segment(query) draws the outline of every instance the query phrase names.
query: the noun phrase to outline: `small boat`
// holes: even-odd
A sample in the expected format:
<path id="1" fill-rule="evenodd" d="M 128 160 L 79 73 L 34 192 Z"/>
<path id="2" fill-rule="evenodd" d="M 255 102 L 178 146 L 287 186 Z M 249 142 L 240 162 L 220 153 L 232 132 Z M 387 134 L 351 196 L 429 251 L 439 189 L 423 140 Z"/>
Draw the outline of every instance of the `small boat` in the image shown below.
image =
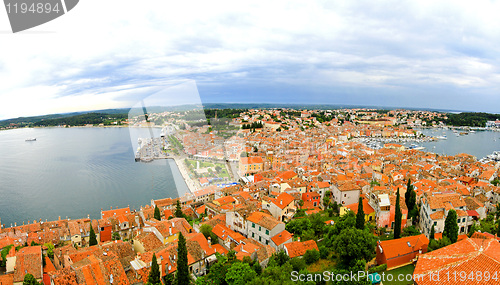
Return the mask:
<path id="1" fill-rule="evenodd" d="M 36 141 L 36 138 L 29 138 L 24 141 Z"/>

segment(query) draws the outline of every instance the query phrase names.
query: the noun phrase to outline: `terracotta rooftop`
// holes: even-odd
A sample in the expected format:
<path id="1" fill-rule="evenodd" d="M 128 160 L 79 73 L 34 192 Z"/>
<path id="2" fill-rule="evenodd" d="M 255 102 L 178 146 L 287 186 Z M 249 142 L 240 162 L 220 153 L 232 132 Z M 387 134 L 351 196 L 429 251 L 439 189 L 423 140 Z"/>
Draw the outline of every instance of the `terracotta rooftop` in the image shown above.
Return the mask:
<path id="1" fill-rule="evenodd" d="M 445 247 L 419 256 L 414 273 L 419 278 L 414 280 L 417 285 L 437 284 L 435 281 L 431 280 L 430 275 L 439 272 L 439 276 L 453 276 L 453 272 L 464 272 L 468 277 L 471 273 L 480 272 L 490 272 L 492 277 L 494 272 L 500 271 L 500 245 L 495 239 L 485 239 L 467 238 Z M 445 282 L 445 284 L 497 284 L 497 281 L 492 279 L 487 282 L 483 280 L 479 281 L 478 279 L 471 280 L 466 278 L 461 280 L 459 275 L 457 274 L 458 279 Z"/>
<path id="2" fill-rule="evenodd" d="M 382 248 L 382 252 L 386 257 L 388 259 L 399 256 L 402 256 L 416 251 L 423 250 L 424 247 L 428 245 L 429 239 L 423 234 L 420 235 L 405 237 L 397 239 L 391 240 L 382 241 L 376 245 Z"/>
<path id="3" fill-rule="evenodd" d="M 319 251 L 318 247 L 315 241 L 314 240 L 310 240 L 305 242 L 295 241 L 284 245 L 284 246 L 290 258 L 299 257 L 297 256 L 302 256 L 307 252 L 305 251 L 310 250 L 314 249 L 318 251 Z"/>

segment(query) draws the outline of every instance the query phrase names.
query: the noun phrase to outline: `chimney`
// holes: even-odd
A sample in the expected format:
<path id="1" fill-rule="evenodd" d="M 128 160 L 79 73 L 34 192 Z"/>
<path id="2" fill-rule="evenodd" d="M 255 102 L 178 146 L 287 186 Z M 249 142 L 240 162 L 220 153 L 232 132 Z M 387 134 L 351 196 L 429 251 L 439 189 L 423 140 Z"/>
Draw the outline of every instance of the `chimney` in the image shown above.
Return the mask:
<path id="1" fill-rule="evenodd" d="M 169 227 L 169 234 L 171 237 L 172 233 L 172 229 L 173 228 Z"/>
<path id="2" fill-rule="evenodd" d="M 59 216 L 58 218 L 59 222 L 61 220 L 61 216 Z"/>

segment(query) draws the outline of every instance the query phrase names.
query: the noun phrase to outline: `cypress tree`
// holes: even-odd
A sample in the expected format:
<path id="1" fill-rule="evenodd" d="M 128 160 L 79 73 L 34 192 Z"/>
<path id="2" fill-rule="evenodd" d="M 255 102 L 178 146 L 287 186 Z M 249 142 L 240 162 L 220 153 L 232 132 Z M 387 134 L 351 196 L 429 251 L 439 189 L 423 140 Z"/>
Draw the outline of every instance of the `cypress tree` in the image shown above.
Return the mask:
<path id="1" fill-rule="evenodd" d="M 154 253 L 153 255 L 151 267 L 148 278 L 148 283 L 153 284 L 151 285 L 161 284 L 160 277 L 159 265 L 158 265 L 156 256 Z"/>
<path id="2" fill-rule="evenodd" d="M 455 210 L 451 209 L 449 211 L 445 221 L 445 225 L 443 233 L 443 236 L 447 236 L 451 243 L 455 243 L 457 241 L 458 237 L 458 230 L 459 228 L 457 222 L 457 214 Z"/>
<path id="3" fill-rule="evenodd" d="M 92 225 L 90 225 L 89 242 L 89 246 L 97 245 L 98 243 L 95 232 L 94 231 Z"/>
<path id="4" fill-rule="evenodd" d="M 155 219 L 160 221 L 161 220 L 161 216 L 159 208 L 155 205 L 154 213 L 154 217 Z"/>
<path id="5" fill-rule="evenodd" d="M 358 211 L 356 217 L 356 228 L 362 230 L 364 229 L 365 217 L 363 216 L 365 216 L 363 208 L 362 198 L 360 195 L 358 205 Z"/>
<path id="6" fill-rule="evenodd" d="M 174 212 L 175 216 L 175 217 L 179 218 L 183 217 L 183 214 L 181 208 L 180 202 L 181 201 L 177 200 L 175 214 Z"/>
<path id="7" fill-rule="evenodd" d="M 187 250 L 185 237 L 180 233 L 179 232 L 178 249 L 177 274 L 176 276 L 177 278 L 177 284 L 180 285 L 185 285 L 190 284 L 189 272 L 188 269 Z"/>
<path id="8" fill-rule="evenodd" d="M 395 216 L 394 229 L 394 239 L 396 239 L 400 238 L 401 234 L 401 223 L 402 215 L 400 207 L 400 196 L 399 191 L 397 191 L 396 200 Z"/>
<path id="9" fill-rule="evenodd" d="M 405 203 L 408 209 L 408 211 L 410 211 L 409 202 L 411 195 L 412 190 L 413 192 L 413 186 L 411 184 L 411 179 L 409 178 L 407 182 L 407 188 L 405 194 Z"/>
<path id="10" fill-rule="evenodd" d="M 433 224 L 432 226 L 429 239 L 432 240 L 436 239 L 435 238 L 435 228 Z"/>

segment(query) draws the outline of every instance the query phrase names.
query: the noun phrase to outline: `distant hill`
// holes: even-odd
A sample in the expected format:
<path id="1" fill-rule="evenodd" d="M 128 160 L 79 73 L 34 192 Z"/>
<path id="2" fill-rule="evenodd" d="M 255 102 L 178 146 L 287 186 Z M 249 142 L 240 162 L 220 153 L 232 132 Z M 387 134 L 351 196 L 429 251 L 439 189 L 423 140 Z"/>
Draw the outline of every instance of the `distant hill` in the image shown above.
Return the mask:
<path id="1" fill-rule="evenodd" d="M 384 110 L 404 109 L 411 110 L 420 110 L 435 111 L 447 113 L 452 113 L 447 123 L 453 125 L 453 124 L 460 125 L 461 124 L 475 126 L 482 125 L 491 117 L 498 117 L 498 115 L 493 115 L 488 117 L 486 113 L 473 113 L 467 112 L 461 113 L 455 110 L 444 110 L 425 108 L 392 107 L 382 106 L 350 105 L 334 104 L 306 104 L 284 103 L 203 103 L 204 110 L 211 109 L 239 109 L 243 110 L 250 109 L 259 109 L 282 108 L 318 110 L 331 110 L 347 108 L 364 108 Z M 131 112 L 132 116 L 142 114 L 144 110 L 141 108 L 119 108 L 117 109 L 108 109 L 45 115 L 28 117 L 22 117 L 4 120 L 0 120 L 0 128 L 4 128 L 13 125 L 19 127 L 45 125 L 50 121 L 50 124 L 71 121 L 75 122 L 79 121 L 83 122 L 91 117 L 95 117 L 94 115 L 83 117 L 80 115 L 93 114 L 101 114 L 99 116 L 114 118 L 123 118 Z M 164 107 L 165 106 L 154 106 L 146 107 L 147 113 L 156 113 L 168 111 L 183 111 L 202 108 L 202 105 L 184 105 Z M 72 120 L 62 120 L 70 117 L 76 117 L 76 121 Z M 484 114 L 482 115 L 470 115 L 472 114 Z M 482 117 L 479 120 L 477 116 Z M 461 119 L 466 117 L 465 121 Z M 461 114 L 469 114 L 467 115 L 459 115 Z M 42 120 L 45 124 L 41 124 Z"/>
<path id="2" fill-rule="evenodd" d="M 456 114 L 449 114 L 448 119 L 444 121 L 447 125 L 458 126 L 483 127 L 485 127 L 487 121 L 492 121 L 500 119 L 500 114 L 479 113 L 467 112 Z"/>

